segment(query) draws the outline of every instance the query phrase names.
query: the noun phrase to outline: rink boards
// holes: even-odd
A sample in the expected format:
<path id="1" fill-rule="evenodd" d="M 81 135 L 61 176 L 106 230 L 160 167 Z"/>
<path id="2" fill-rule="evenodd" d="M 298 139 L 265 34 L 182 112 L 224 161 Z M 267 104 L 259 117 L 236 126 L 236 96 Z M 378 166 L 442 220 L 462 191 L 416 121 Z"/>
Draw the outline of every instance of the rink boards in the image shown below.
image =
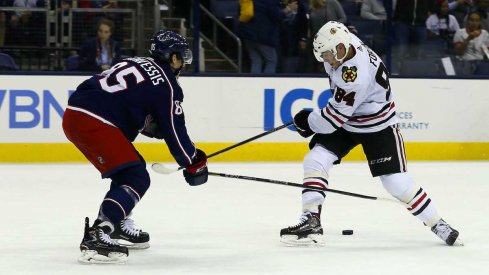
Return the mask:
<path id="1" fill-rule="evenodd" d="M 255 77 L 182 77 L 180 81 L 185 95 L 183 106 L 190 135 L 197 146 L 211 153 L 291 121 L 293 115 L 301 109 L 323 107 L 331 95 L 327 78 Z M 397 109 L 397 114 L 406 146 L 408 160 L 489 160 L 489 120 L 487 80 L 425 79 L 391 79 L 391 85 Z M 61 128 L 61 120 L 69 95 L 86 76 L 4 76 L 0 77 L 0 162 L 80 162 L 86 160 L 66 139 Z M 308 150 L 307 141 L 290 129 L 284 129 L 215 157 L 212 161 L 300 161 Z M 164 143 L 139 136 L 136 145 L 147 161 L 174 161 Z M 361 148 L 357 148 L 347 156 L 347 160 L 364 160 Z"/>

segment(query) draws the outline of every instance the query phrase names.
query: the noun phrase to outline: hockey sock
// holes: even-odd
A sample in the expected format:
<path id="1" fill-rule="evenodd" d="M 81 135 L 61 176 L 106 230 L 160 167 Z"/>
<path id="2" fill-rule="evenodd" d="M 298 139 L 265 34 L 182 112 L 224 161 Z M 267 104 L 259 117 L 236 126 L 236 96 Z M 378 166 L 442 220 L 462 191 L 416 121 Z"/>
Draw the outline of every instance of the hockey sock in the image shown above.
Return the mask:
<path id="1" fill-rule="evenodd" d="M 115 188 L 109 191 L 106 196 L 101 206 L 99 216 L 109 219 L 112 223 L 117 224 L 127 216 L 132 210 L 136 204 L 132 197 L 122 188 Z"/>
<path id="2" fill-rule="evenodd" d="M 325 192 L 309 189 L 304 189 L 302 192 L 302 198 L 303 212 L 309 212 L 320 215 L 321 206 L 324 202 L 325 198 Z M 328 188 L 328 181 L 323 177 L 305 177 L 303 183 L 306 186 L 311 186 L 323 188 Z"/>
<path id="3" fill-rule="evenodd" d="M 149 175 L 144 166 L 135 166 L 121 171 L 111 177 L 112 181 L 111 188 L 107 193 L 103 202 L 100 208 L 99 217 L 101 220 L 108 219 L 116 224 L 129 215 L 134 207 L 141 199 L 149 187 L 150 185 L 150 180 Z"/>
<path id="4" fill-rule="evenodd" d="M 440 220 L 440 216 L 439 216 L 435 207 L 431 200 L 423 189 L 420 186 L 414 197 L 407 203 L 408 207 L 407 209 L 415 216 L 419 218 L 423 223 L 431 228 L 434 225 Z"/>
<path id="5" fill-rule="evenodd" d="M 338 159 L 336 155 L 321 146 L 317 145 L 305 156 L 303 164 L 304 174 L 303 184 L 307 186 L 311 186 L 323 188 L 328 188 L 328 173 L 334 162 Z M 317 214 L 320 214 L 321 205 L 323 204 L 326 196 L 325 192 L 316 190 L 304 189 L 302 192 L 302 198 L 303 212 L 309 212 Z"/>
<path id="6" fill-rule="evenodd" d="M 395 173 L 397 174 L 392 174 L 380 176 L 382 182 L 384 187 L 390 194 L 406 204 L 408 211 L 419 219 L 425 224 L 431 227 L 440 219 L 437 210 L 426 193 L 421 187 L 417 186 L 411 176 L 407 173 Z"/>

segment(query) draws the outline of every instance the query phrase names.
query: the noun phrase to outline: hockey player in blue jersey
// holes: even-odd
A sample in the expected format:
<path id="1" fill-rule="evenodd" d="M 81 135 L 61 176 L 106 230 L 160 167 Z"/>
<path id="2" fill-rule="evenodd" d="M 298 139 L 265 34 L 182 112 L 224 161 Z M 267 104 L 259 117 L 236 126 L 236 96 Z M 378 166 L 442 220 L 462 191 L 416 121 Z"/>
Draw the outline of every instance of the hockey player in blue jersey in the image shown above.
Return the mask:
<path id="1" fill-rule="evenodd" d="M 145 161 L 132 144 L 139 133 L 159 139 L 164 139 L 172 155 L 181 167 L 185 167 L 183 174 L 187 182 L 193 186 L 205 183 L 208 179 L 207 156 L 203 151 L 196 148 L 187 133 L 182 105 L 184 95 L 177 79 L 184 66 L 192 62 L 192 53 L 185 38 L 174 32 L 161 30 L 154 35 L 151 41 L 150 57 L 137 57 L 124 59 L 109 69 L 84 81 L 70 97 L 63 119 L 63 128 L 66 136 L 100 172 L 103 178 L 108 178 L 112 180 L 110 188 L 101 204 L 98 216 L 93 225 L 89 226 L 88 218 L 85 219 L 85 232 L 80 248 L 82 255 L 78 260 L 87 263 L 119 263 L 127 261 L 128 248 L 149 248 L 149 234 L 136 227 L 130 216 L 131 212 L 150 186 L 150 180 Z M 123 244 L 120 240 L 128 241 L 129 245 Z"/>

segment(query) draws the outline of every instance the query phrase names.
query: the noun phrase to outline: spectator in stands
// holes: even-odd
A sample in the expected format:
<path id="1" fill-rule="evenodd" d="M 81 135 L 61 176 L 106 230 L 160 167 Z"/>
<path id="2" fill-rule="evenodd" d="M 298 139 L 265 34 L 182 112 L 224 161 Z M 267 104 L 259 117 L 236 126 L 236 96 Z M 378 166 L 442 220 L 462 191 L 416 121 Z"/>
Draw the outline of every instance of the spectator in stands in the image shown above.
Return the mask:
<path id="1" fill-rule="evenodd" d="M 480 25 L 481 23 L 481 28 L 489 32 L 489 0 L 475 0 L 475 4 L 472 9 L 472 11 L 478 11 L 481 17 Z"/>
<path id="2" fill-rule="evenodd" d="M 238 28 L 238 34 L 243 40 L 251 61 L 251 73 L 276 73 L 278 60 L 277 55 L 277 49 L 279 42 L 280 25 L 287 15 L 297 11 L 297 3 L 295 0 L 282 9 L 280 0 L 261 0 L 259 1 L 253 1 L 254 9 L 254 14 L 250 21 L 246 22 L 240 22 Z"/>
<path id="3" fill-rule="evenodd" d="M 5 41 L 5 37 L 7 26 L 7 19 L 8 15 L 6 11 L 1 11 L 0 9 L 0 47 L 4 46 Z M 11 7 L 12 5 L 11 0 L 0 0 L 0 7 Z"/>
<path id="4" fill-rule="evenodd" d="M 107 12 L 95 11 L 97 12 L 84 12 L 81 17 L 74 17 L 75 25 L 84 27 L 88 26 L 92 27 L 96 25 L 101 18 L 106 18 L 114 22 L 118 26 L 123 26 L 123 17 L 118 13 L 110 12 L 110 9 L 117 8 L 119 7 L 117 1 L 107 1 L 85 0 L 78 0 L 78 8 L 107 9 Z M 80 42 L 85 41 L 90 34 L 89 32 L 82 28 L 81 30 L 77 30 L 77 33 L 74 38 L 75 42 L 78 46 Z M 118 28 L 112 35 L 116 41 L 122 41 L 123 37 L 122 28 Z"/>
<path id="5" fill-rule="evenodd" d="M 448 3 L 448 7 L 450 12 L 454 10 L 459 6 L 472 6 L 473 4 L 473 0 L 449 0 Z"/>
<path id="6" fill-rule="evenodd" d="M 59 12 L 66 16 L 69 14 L 69 11 L 72 7 L 72 1 L 70 0 L 62 0 L 59 8 Z"/>
<path id="7" fill-rule="evenodd" d="M 80 57 L 80 69 L 82 70 L 96 72 L 107 70 L 114 64 L 120 61 L 120 56 L 121 50 L 120 45 L 118 42 L 111 38 L 114 28 L 114 23 L 110 20 L 103 18 L 99 20 L 97 27 L 97 33 L 96 37 L 90 39 L 85 42 L 81 48 L 79 53 Z"/>
<path id="8" fill-rule="evenodd" d="M 459 29 L 455 34 L 453 39 L 455 51 L 459 58 L 466 61 L 479 60 L 483 60 L 489 57 L 485 52 L 489 44 L 489 34 L 486 30 L 482 29 L 480 24 L 481 18 L 480 14 L 475 11 L 470 13 L 465 28 Z"/>
<path id="9" fill-rule="evenodd" d="M 310 17 L 311 31 L 312 34 L 316 34 L 323 25 L 330 21 L 334 21 L 339 22 L 345 24 L 347 23 L 347 18 L 342 6 L 337 0 L 312 0 L 311 4 L 311 13 Z"/>
<path id="10" fill-rule="evenodd" d="M 45 21 L 46 13 L 26 11 L 19 11 L 11 13 L 10 21 L 10 35 L 14 44 L 27 45 L 40 45 L 45 44 Z M 33 8 L 46 7 L 47 3 L 46 0 L 14 0 L 13 7 L 24 8 Z"/>
<path id="11" fill-rule="evenodd" d="M 384 6 L 385 0 L 364 0 L 361 5 L 360 13 L 360 17 L 365 20 L 378 20 L 376 21 L 368 21 L 371 22 L 379 22 L 380 28 L 368 31 L 373 34 L 371 40 L 371 44 L 368 43 L 369 39 L 366 37 L 362 37 L 365 27 L 357 26 L 361 30 L 359 35 L 363 42 L 373 49 L 381 58 L 385 60 L 385 54 L 387 50 L 387 31 L 385 21 L 387 17 L 386 7 Z M 392 12 L 394 8 L 397 0 L 392 0 L 391 6 Z M 367 24 L 367 26 L 372 26 L 372 24 Z M 358 25 L 361 22 L 357 22 Z"/>
<path id="12" fill-rule="evenodd" d="M 459 24 L 459 26 L 464 26 L 467 14 L 469 13 L 473 5 L 473 0 L 449 0 L 448 5 L 450 15 L 451 14 L 455 16 Z"/>
<path id="13" fill-rule="evenodd" d="M 386 20 L 387 17 L 386 10 L 384 6 L 384 0 L 364 0 L 361 6 L 361 10 L 360 14 L 361 18 L 371 20 Z M 395 3 L 393 3 L 393 6 L 395 6 Z"/>
<path id="14" fill-rule="evenodd" d="M 87 0 L 79 0 L 78 3 L 78 7 L 83 8 L 116 8 L 117 6 L 117 1 L 105 1 Z"/>
<path id="15" fill-rule="evenodd" d="M 421 46 L 426 40 L 427 35 L 426 22 L 429 14 L 433 12 L 434 8 L 434 0 L 412 1 L 414 0 L 397 0 L 393 18 L 394 31 L 396 36 L 396 45 L 394 48 L 392 67 L 393 74 L 398 72 L 401 61 L 405 59 L 419 59 L 421 55 Z"/>
<path id="16" fill-rule="evenodd" d="M 292 12 L 288 14 L 286 18 L 282 23 L 280 27 L 280 31 L 279 56 L 280 72 L 287 73 L 291 73 L 306 72 L 306 56 L 311 52 L 307 52 L 308 30 L 308 15 L 309 9 L 308 0 L 297 0 L 298 5 L 297 12 Z M 296 0 L 283 0 L 284 6 L 291 3 Z"/>
<path id="17" fill-rule="evenodd" d="M 452 40 L 454 34 L 460 27 L 454 15 L 449 14 L 448 0 L 437 0 L 437 2 L 435 5 L 435 13 L 429 16 L 426 21 L 426 27 L 428 31 L 428 38 L 440 38 L 444 40 Z"/>
<path id="18" fill-rule="evenodd" d="M 329 21 L 334 21 L 342 23 L 347 25 L 347 17 L 343 8 L 338 0 L 311 0 L 310 27 L 310 34 L 314 35 L 318 32 L 321 27 Z M 322 63 L 318 63 L 316 59 L 312 53 L 312 38 L 308 43 L 309 55 L 307 56 L 308 60 L 307 64 L 310 68 L 309 71 L 316 72 L 324 72 L 324 69 Z"/>
<path id="19" fill-rule="evenodd" d="M 13 27 L 17 27 L 20 23 L 26 24 L 32 15 L 30 11 L 18 11 L 13 13 L 10 20 Z M 13 4 L 13 7 L 26 8 L 34 8 L 44 6 L 46 4 L 44 0 L 15 0 Z"/>

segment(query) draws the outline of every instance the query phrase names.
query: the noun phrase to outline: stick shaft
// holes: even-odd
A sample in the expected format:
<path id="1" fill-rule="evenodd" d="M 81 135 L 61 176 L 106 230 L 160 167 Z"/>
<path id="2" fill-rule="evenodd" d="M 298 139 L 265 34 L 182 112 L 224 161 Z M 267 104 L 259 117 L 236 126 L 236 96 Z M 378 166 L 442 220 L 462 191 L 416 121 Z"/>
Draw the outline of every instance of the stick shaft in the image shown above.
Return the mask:
<path id="1" fill-rule="evenodd" d="M 246 180 L 264 182 L 269 183 L 289 186 L 302 188 L 315 190 L 329 192 L 349 196 L 372 200 L 378 200 L 379 198 L 377 197 L 365 195 L 349 192 L 327 188 L 328 189 L 312 186 L 304 186 L 306 185 L 296 183 L 277 180 L 269 179 L 254 177 L 238 175 L 225 174 L 223 173 L 209 172 L 209 175 L 229 178 L 242 179 Z"/>
<path id="2" fill-rule="evenodd" d="M 218 155 L 237 147 L 238 147 L 245 144 L 262 137 L 270 134 L 287 127 L 293 124 L 293 122 L 290 122 L 272 129 L 242 141 L 213 153 L 209 154 L 206 158 L 211 158 Z M 184 169 L 184 167 L 178 167 L 178 169 L 169 169 L 165 167 L 162 163 L 154 163 L 153 162 L 152 167 L 155 172 L 163 174 L 167 174 L 175 172 Z"/>
<path id="3" fill-rule="evenodd" d="M 276 131 L 280 130 L 289 126 L 293 124 L 293 122 L 290 122 L 272 129 L 262 133 L 235 144 L 208 155 L 208 158 L 210 158 L 230 150 L 237 147 L 245 144 L 262 137 L 270 134 Z"/>

